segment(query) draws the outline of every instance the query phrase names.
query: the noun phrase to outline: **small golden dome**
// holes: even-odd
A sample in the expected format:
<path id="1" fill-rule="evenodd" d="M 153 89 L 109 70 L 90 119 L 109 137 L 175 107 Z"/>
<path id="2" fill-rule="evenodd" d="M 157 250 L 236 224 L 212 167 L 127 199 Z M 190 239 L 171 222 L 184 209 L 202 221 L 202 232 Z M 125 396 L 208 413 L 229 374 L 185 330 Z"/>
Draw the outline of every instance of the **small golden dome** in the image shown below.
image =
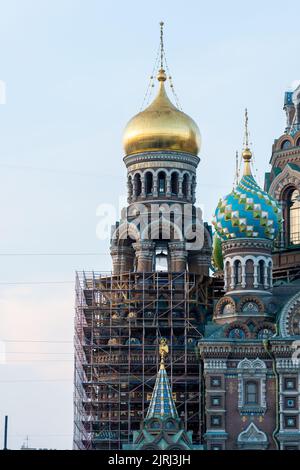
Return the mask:
<path id="1" fill-rule="evenodd" d="M 252 159 L 252 153 L 248 146 L 245 146 L 247 147 L 243 150 L 242 155 L 244 162 L 244 170 L 243 172 L 244 176 L 248 175 L 248 176 L 252 175 L 250 164 L 250 163 Z"/>
<path id="2" fill-rule="evenodd" d="M 242 154 L 242 158 L 243 156 L 244 161 L 250 161 L 252 157 L 252 153 L 250 149 L 247 147 L 243 150 Z"/>
<path id="3" fill-rule="evenodd" d="M 123 139 L 123 144 L 126 155 L 150 151 L 156 151 L 165 150 L 185 152 L 190 154 L 197 155 L 200 150 L 201 138 L 199 129 L 196 123 L 187 115 L 175 107 L 169 99 L 165 91 L 164 82 L 166 79 L 165 71 L 161 69 L 158 74 L 157 78 L 159 82 L 159 91 L 156 97 L 150 106 L 132 118 L 128 123 L 125 129 Z"/>

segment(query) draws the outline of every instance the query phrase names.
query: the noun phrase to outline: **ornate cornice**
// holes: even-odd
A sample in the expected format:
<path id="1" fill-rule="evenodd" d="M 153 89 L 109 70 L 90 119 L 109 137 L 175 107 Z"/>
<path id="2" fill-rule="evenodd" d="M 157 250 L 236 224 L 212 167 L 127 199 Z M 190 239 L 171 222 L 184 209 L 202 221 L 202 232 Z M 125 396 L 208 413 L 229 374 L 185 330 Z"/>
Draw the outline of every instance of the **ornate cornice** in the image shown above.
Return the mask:
<path id="1" fill-rule="evenodd" d="M 201 159 L 198 156 L 186 153 L 171 151 L 165 151 L 163 152 L 149 152 L 141 153 L 125 156 L 123 160 L 127 168 L 130 167 L 130 170 L 133 170 L 132 166 L 136 164 L 146 163 L 146 167 L 153 166 L 157 166 L 163 161 L 177 163 L 175 162 L 191 165 L 191 169 L 196 169 Z M 158 162 L 158 165 L 154 165 L 155 162 Z M 148 163 L 151 162 L 151 165 Z"/>
<path id="2" fill-rule="evenodd" d="M 222 247 L 223 255 L 226 256 L 230 251 L 237 250 L 241 250 L 241 253 L 249 249 L 253 250 L 253 249 L 266 251 L 271 251 L 273 247 L 273 240 L 262 239 L 248 238 L 242 239 L 234 239 L 222 242 Z"/>

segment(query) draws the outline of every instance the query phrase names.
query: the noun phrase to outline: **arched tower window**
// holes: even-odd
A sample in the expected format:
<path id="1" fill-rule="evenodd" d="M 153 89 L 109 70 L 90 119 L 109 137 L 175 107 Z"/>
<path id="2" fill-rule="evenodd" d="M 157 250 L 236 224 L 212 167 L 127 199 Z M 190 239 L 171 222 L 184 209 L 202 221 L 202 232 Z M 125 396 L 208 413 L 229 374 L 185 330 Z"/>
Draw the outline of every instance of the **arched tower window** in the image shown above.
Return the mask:
<path id="1" fill-rule="evenodd" d="M 295 189 L 290 194 L 288 201 L 288 215 L 289 243 L 292 245 L 296 245 L 300 244 L 300 194 L 299 190 Z"/>
<path id="2" fill-rule="evenodd" d="M 300 146 L 300 137 L 297 139 L 296 146 Z"/>
<path id="3" fill-rule="evenodd" d="M 183 196 L 186 198 L 188 195 L 189 176 L 186 173 L 183 178 L 182 187 Z"/>
<path id="4" fill-rule="evenodd" d="M 135 196 L 137 197 L 141 195 L 141 178 L 140 174 L 136 174 L 134 178 L 135 186 Z"/>
<path id="5" fill-rule="evenodd" d="M 234 264 L 234 269 L 235 281 L 235 285 L 241 284 L 242 282 L 242 266 L 241 261 L 237 260 L 236 260 Z"/>
<path id="6" fill-rule="evenodd" d="M 147 172 L 145 176 L 145 183 L 146 195 L 152 194 L 153 178 L 153 176 L 151 172 Z"/>
<path id="7" fill-rule="evenodd" d="M 258 270 L 258 283 L 260 284 L 264 284 L 265 268 L 265 262 L 262 260 L 259 261 Z"/>
<path id="8" fill-rule="evenodd" d="M 128 187 L 128 196 L 129 200 L 132 198 L 133 192 L 132 178 L 130 175 L 128 178 L 128 183 L 127 181 Z"/>
<path id="9" fill-rule="evenodd" d="M 228 261 L 226 261 L 224 268 L 224 287 L 226 291 L 229 287 L 231 283 L 231 273 L 230 262 Z"/>
<path id="10" fill-rule="evenodd" d="M 178 174 L 177 172 L 173 172 L 171 176 L 171 193 L 177 195 L 178 193 Z"/>
<path id="11" fill-rule="evenodd" d="M 163 249 L 160 248 L 156 249 L 155 258 L 155 271 L 162 271 L 164 272 L 168 271 L 168 253 L 167 249 Z"/>
<path id="12" fill-rule="evenodd" d="M 165 194 L 166 190 L 166 176 L 164 172 L 159 172 L 158 177 L 158 191 L 160 195 Z"/>
<path id="13" fill-rule="evenodd" d="M 249 288 L 253 287 L 254 281 L 254 264 L 252 259 L 248 259 L 246 262 L 246 287 Z"/>
<path id="14" fill-rule="evenodd" d="M 288 140 L 284 140 L 281 145 L 281 149 L 287 149 L 291 147 L 291 142 Z"/>

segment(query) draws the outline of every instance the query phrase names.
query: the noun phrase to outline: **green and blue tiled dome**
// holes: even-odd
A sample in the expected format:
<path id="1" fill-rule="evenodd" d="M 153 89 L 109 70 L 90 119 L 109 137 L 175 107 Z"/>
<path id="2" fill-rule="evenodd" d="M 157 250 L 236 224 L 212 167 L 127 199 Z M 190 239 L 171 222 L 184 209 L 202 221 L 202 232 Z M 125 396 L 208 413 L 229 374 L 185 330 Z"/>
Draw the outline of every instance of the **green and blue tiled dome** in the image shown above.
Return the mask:
<path id="1" fill-rule="evenodd" d="M 238 186 L 228 195 L 219 201 L 214 217 L 213 224 L 218 235 L 223 241 L 238 238 L 257 238 L 274 240 L 278 234 L 281 222 L 281 210 L 273 198 L 259 187 L 251 173 L 250 167 L 251 153 L 248 147 L 243 151 L 243 156 L 245 163 L 244 174 Z"/>

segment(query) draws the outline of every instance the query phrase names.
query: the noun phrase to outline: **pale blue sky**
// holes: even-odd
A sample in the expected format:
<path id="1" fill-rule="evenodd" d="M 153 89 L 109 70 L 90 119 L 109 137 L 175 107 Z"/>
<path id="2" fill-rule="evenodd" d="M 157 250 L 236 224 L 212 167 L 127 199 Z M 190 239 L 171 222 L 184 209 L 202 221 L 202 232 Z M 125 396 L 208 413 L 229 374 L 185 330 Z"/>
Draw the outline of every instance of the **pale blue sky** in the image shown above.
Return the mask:
<path id="1" fill-rule="evenodd" d="M 282 111 L 284 91 L 299 77 L 299 1 L 217 1 L 213 2 L 165 0 L 103 2 L 99 0 L 0 0 L 0 79 L 7 83 L 7 104 L 0 106 L 0 340 L 39 341 L 68 341 L 64 343 L 6 343 L 7 363 L 0 365 L 0 420 L 7 413 L 10 418 L 9 446 L 19 448 L 28 434 L 31 446 L 70 449 L 72 434 L 72 339 L 73 334 L 74 270 L 110 270 L 109 243 L 96 238 L 96 208 L 101 203 L 117 203 L 119 195 L 125 195 L 126 183 L 121 141 L 123 128 L 130 117 L 140 110 L 159 42 L 159 20 L 164 19 L 167 58 L 182 108 L 198 122 L 203 140 L 198 176 L 197 201 L 204 205 L 205 217 L 209 222 L 219 197 L 232 189 L 235 150 L 241 148 L 243 136 L 243 116 L 245 105 L 249 110 L 249 122 L 260 184 L 268 167 L 273 140 L 284 131 L 285 119 Z M 20 256 L 25 253 L 100 253 L 100 255 L 44 256 Z M 23 284 L 37 281 L 68 281 L 60 284 Z"/>

